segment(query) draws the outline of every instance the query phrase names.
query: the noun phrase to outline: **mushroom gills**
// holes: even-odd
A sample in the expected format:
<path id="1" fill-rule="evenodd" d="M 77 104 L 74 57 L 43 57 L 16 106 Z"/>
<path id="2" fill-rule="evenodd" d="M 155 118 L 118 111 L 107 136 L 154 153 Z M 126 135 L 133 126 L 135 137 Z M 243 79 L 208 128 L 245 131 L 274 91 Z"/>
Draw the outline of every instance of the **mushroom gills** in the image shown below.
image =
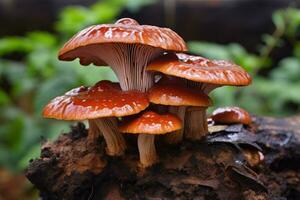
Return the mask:
<path id="1" fill-rule="evenodd" d="M 92 46 L 94 57 L 102 60 L 106 62 L 113 70 L 116 74 L 119 80 L 121 87 L 123 91 L 132 90 L 136 89 L 144 92 L 148 90 L 153 84 L 154 77 L 153 73 L 146 72 L 145 69 L 149 62 L 163 53 L 162 49 L 140 44 L 133 44 L 111 43 L 107 43 L 109 44 L 104 44 L 99 47 L 93 44 Z"/>

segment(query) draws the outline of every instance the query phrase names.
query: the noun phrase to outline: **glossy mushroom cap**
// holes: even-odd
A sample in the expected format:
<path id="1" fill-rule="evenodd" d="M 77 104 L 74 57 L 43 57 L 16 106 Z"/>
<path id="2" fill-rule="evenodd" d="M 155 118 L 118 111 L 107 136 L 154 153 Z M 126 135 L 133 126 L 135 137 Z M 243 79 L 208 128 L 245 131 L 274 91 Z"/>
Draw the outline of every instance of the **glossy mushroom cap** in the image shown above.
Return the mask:
<path id="1" fill-rule="evenodd" d="M 159 134 L 163 134 L 181 129 L 182 125 L 182 123 L 180 119 L 176 116 L 171 114 L 165 114 L 161 115 L 156 113 L 152 111 L 143 112 L 140 116 L 135 119 L 128 122 L 126 122 L 119 127 L 119 129 L 122 133 L 143 134 L 151 134 L 155 135 Z"/>
<path id="2" fill-rule="evenodd" d="M 56 97 L 46 105 L 43 111 L 43 116 L 47 118 L 51 118 L 67 120 L 78 120 L 93 119 L 105 117 L 119 117 L 136 114 L 148 107 L 149 103 L 147 95 L 141 92 L 137 91 L 122 91 L 118 84 L 107 81 L 101 81 L 91 87 L 80 87 L 73 89 L 62 96 Z"/>
<path id="3" fill-rule="evenodd" d="M 165 105 L 178 106 L 192 106 L 207 107 L 212 105 L 212 102 L 210 98 L 204 93 L 197 89 L 188 88 L 188 87 L 183 84 L 178 81 L 180 80 L 172 80 L 168 79 L 170 80 L 163 80 L 153 86 L 148 92 L 149 101 L 152 103 L 157 104 Z"/>
<path id="4" fill-rule="evenodd" d="M 213 112 L 211 117 L 214 122 L 218 124 L 235 124 L 239 123 L 247 125 L 249 125 L 252 121 L 251 117 L 249 113 L 243 109 L 238 107 L 222 107 L 224 108 L 219 108 L 217 109 Z"/>
<path id="5" fill-rule="evenodd" d="M 156 59 L 147 66 L 147 70 L 153 71 L 157 71 L 169 75 L 179 77 L 193 81 L 197 82 L 206 83 L 217 85 L 233 85 L 238 86 L 249 85 L 252 80 L 250 76 L 244 69 L 237 65 L 231 62 L 222 60 L 211 60 L 198 56 L 194 56 L 182 53 L 178 53 L 176 54 L 172 53 L 168 53 Z"/>
<path id="6" fill-rule="evenodd" d="M 101 44 L 119 43 L 126 44 L 136 44 L 147 45 L 152 47 L 159 48 L 170 51 L 176 51 L 178 52 L 187 51 L 186 45 L 183 39 L 176 33 L 170 29 L 147 25 L 141 25 L 136 21 L 132 19 L 128 18 L 118 19 L 115 24 L 107 24 L 95 25 L 87 28 L 81 31 L 74 36 L 60 49 L 59 54 L 59 59 L 68 61 L 73 60 L 76 58 L 80 58 L 82 64 L 87 65 L 93 63 L 96 65 L 106 65 L 106 62 L 102 61 L 99 57 L 96 57 L 89 51 Z"/>

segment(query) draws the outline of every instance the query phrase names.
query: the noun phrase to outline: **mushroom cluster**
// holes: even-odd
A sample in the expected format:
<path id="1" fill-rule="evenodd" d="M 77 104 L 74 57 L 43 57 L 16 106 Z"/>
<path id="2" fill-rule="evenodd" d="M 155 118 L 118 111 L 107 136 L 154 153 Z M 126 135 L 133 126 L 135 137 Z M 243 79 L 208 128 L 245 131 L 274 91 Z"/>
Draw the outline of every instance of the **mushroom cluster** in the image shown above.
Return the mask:
<path id="1" fill-rule="evenodd" d="M 225 85 L 244 86 L 251 83 L 251 77 L 244 69 L 233 63 L 226 61 L 210 60 L 202 57 L 185 54 L 188 49 L 184 40 L 176 33 L 170 29 L 147 25 L 141 25 L 135 20 L 128 18 L 123 18 L 112 24 L 106 24 L 91 26 L 81 31 L 71 38 L 61 49 L 58 56 L 60 60 L 69 61 L 79 58 L 81 65 L 93 64 L 97 66 L 110 66 L 117 76 L 120 83 L 114 83 L 107 80 L 103 80 L 90 87 L 83 86 L 73 89 L 61 96 L 55 98 L 46 105 L 43 111 L 44 117 L 62 120 L 88 120 L 89 125 L 88 142 L 94 142 L 101 134 L 106 142 L 106 153 L 111 156 L 119 156 L 124 155 L 127 147 L 126 137 L 123 133 L 138 134 L 137 144 L 142 167 L 150 167 L 158 161 L 158 156 L 155 149 L 155 135 L 165 135 L 163 140 L 170 144 L 179 144 L 183 139 L 198 140 L 208 134 L 208 128 L 206 114 L 206 109 L 212 105 L 212 100 L 208 97 L 209 92 L 218 87 Z"/>

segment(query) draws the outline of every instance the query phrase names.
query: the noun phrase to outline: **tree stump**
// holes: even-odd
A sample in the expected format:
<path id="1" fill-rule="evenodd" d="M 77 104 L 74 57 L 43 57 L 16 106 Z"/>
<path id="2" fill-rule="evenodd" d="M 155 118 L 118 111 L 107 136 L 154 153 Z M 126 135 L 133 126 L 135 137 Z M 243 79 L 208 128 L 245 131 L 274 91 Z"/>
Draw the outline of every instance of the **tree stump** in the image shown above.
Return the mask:
<path id="1" fill-rule="evenodd" d="M 123 157 L 110 157 L 105 154 L 105 145 L 101 136 L 92 144 L 87 145 L 87 131 L 82 123 L 72 127 L 70 133 L 63 134 L 54 142 L 47 141 L 42 144 L 41 157 L 32 161 L 26 171 L 26 176 L 36 187 L 40 192 L 41 199 L 45 200 L 66 199 L 90 199 L 120 200 L 125 199 L 176 199 L 180 200 L 191 199 L 244 199 L 251 200 L 257 199 L 261 200 L 266 199 L 300 199 L 300 117 L 295 117 L 283 119 L 279 119 L 260 117 L 253 117 L 254 123 L 249 128 L 238 124 L 229 126 L 222 130 L 211 134 L 199 142 L 184 141 L 183 143 L 173 146 L 168 145 L 157 139 L 156 144 L 160 159 L 159 164 L 147 169 L 139 169 L 136 137 L 128 136 L 128 144 L 129 148 Z"/>

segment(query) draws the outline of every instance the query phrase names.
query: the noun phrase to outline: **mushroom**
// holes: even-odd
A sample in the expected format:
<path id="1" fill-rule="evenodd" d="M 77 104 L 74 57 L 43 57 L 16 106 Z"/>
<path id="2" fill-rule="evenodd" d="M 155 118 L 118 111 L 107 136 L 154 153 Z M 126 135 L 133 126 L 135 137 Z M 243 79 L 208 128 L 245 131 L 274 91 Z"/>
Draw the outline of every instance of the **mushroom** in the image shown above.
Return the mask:
<path id="1" fill-rule="evenodd" d="M 101 81 L 91 87 L 83 87 L 83 86 L 73 89 L 61 96 L 55 98 L 46 105 L 43 111 L 43 117 L 52 118 L 62 120 L 88 120 L 90 126 L 89 128 L 88 141 L 91 142 L 98 136 L 99 132 L 102 133 L 107 145 L 107 153 L 112 156 L 122 155 L 126 148 L 125 140 L 118 130 L 117 123 L 117 117 L 132 115 L 140 112 L 149 106 L 149 102 L 146 94 L 138 91 L 122 91 L 118 84 L 107 81 Z"/>
<path id="2" fill-rule="evenodd" d="M 144 71 L 149 61 L 161 55 L 166 51 L 173 51 L 182 52 L 187 50 L 186 44 L 182 38 L 170 29 L 147 25 L 141 25 L 135 20 L 128 18 L 122 18 L 115 22 L 115 24 L 109 24 L 95 25 L 87 28 L 81 31 L 68 41 L 59 52 L 59 59 L 69 61 L 79 57 L 81 65 L 88 65 L 92 63 L 98 66 L 108 65 L 112 67 L 118 78 L 122 89 L 124 91 L 136 89 L 142 91 L 148 90 L 153 85 L 153 75 Z"/>
<path id="3" fill-rule="evenodd" d="M 254 167 L 258 165 L 264 160 L 264 156 L 262 152 L 261 152 L 256 149 L 248 148 L 241 148 L 242 153 L 245 159 L 251 167 Z"/>
<path id="4" fill-rule="evenodd" d="M 168 78 L 164 77 L 148 91 L 148 96 L 151 103 L 169 106 L 169 112 L 176 115 L 183 121 L 185 117 L 186 109 L 189 106 L 200 109 L 205 109 L 209 106 L 211 106 L 212 102 L 210 98 L 204 93 L 196 89 L 191 88 L 187 88 L 187 86 L 181 81 L 177 79 L 173 78 Z M 175 144 L 181 142 L 183 138 L 184 127 L 174 133 L 166 134 L 166 142 L 170 144 Z"/>
<path id="5" fill-rule="evenodd" d="M 198 56 L 194 56 L 182 53 L 168 53 L 156 59 L 147 66 L 147 70 L 152 71 L 160 72 L 167 75 L 178 77 L 186 80 L 188 87 L 192 88 L 196 88 L 207 94 L 217 87 L 226 85 L 243 86 L 251 84 L 251 77 L 243 68 L 231 62 L 222 60 L 211 60 Z M 204 109 L 193 108 L 188 110 L 185 119 L 185 136 L 193 140 L 198 140 L 203 136 L 208 134 L 206 115 L 206 110 Z"/>
<path id="6" fill-rule="evenodd" d="M 247 125 L 251 124 L 252 120 L 250 114 L 245 110 L 239 107 L 221 107 L 223 108 L 219 108 L 214 111 L 213 112 L 211 116 L 212 120 L 217 124 L 235 124 L 239 123 L 242 124 Z"/>
<path id="7" fill-rule="evenodd" d="M 136 118 L 128 121 L 122 124 L 118 129 L 123 133 L 139 134 L 138 139 L 138 146 L 140 157 L 140 162 L 143 168 L 150 167 L 158 161 L 158 157 L 156 152 L 154 140 L 155 140 L 155 135 L 165 134 L 171 132 L 178 130 L 182 128 L 182 123 L 180 119 L 176 116 L 171 114 L 165 114 L 161 115 L 156 113 L 152 111 L 146 111 Z"/>

